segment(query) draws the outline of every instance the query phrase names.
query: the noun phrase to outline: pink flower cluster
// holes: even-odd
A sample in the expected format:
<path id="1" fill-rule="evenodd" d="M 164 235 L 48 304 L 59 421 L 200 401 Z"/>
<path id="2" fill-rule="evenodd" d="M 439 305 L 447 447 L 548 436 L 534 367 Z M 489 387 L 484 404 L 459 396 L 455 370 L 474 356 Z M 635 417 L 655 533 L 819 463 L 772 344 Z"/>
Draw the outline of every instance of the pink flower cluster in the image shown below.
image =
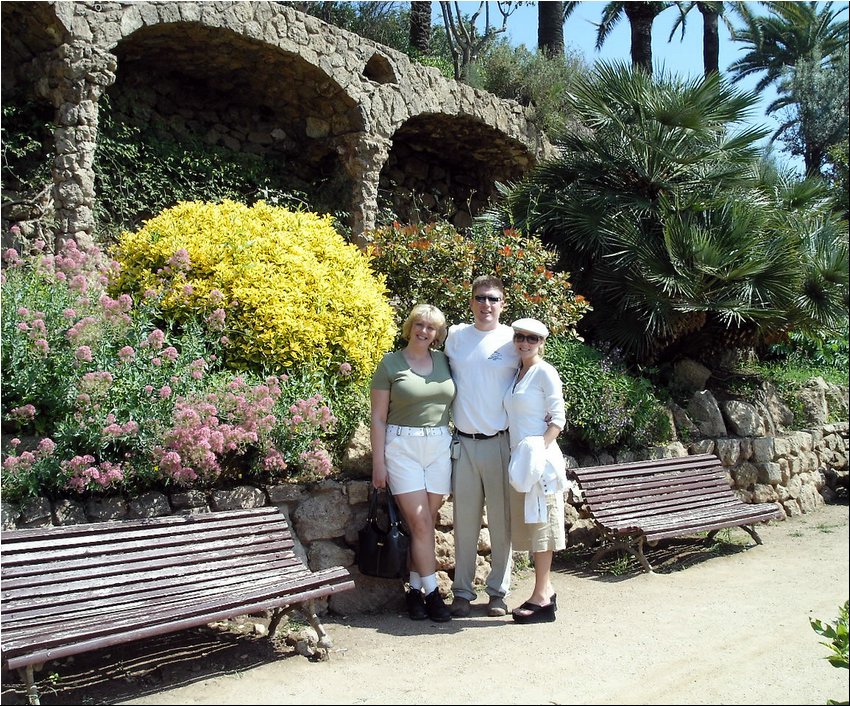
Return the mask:
<path id="1" fill-rule="evenodd" d="M 16 421 L 22 424 L 27 424 L 31 422 L 35 419 L 37 411 L 33 404 L 26 404 L 24 405 L 10 410 L 9 417 L 14 421 Z"/>
<path id="2" fill-rule="evenodd" d="M 67 281 L 70 287 L 82 294 L 88 291 L 95 285 L 100 288 L 106 285 L 108 268 L 115 268 L 115 263 L 110 263 L 101 249 L 95 245 L 87 246 L 81 249 L 73 239 L 64 239 L 61 244 L 59 251 L 55 256 L 47 254 L 41 257 L 38 264 L 39 270 L 54 277 L 58 281 Z"/>
<path id="3" fill-rule="evenodd" d="M 104 436 L 116 438 L 134 436 L 138 434 L 139 430 L 139 426 L 137 422 L 133 420 L 129 420 L 123 424 L 118 424 L 114 414 L 108 414 L 106 420 L 106 425 L 101 432 Z"/>
<path id="4" fill-rule="evenodd" d="M 223 392 L 210 393 L 204 399 L 180 399 L 175 405 L 173 427 L 164 434 L 162 444 L 154 452 L 161 472 L 182 485 L 199 477 L 214 478 L 223 472 L 222 464 L 227 458 L 242 456 L 249 447 L 259 446 L 264 453 L 264 465 L 268 468 L 286 468 L 285 461 L 268 438 L 278 421 L 271 412 L 280 394 L 280 388 L 275 385 L 248 386 L 240 376 L 231 381 Z"/>
<path id="5" fill-rule="evenodd" d="M 105 461 L 96 464 L 93 455 L 87 454 L 82 456 L 78 455 L 73 457 L 70 461 L 65 461 L 60 464 L 63 470 L 70 475 L 65 486 L 80 493 L 86 490 L 104 490 L 120 483 L 124 477 L 121 465 Z"/>
<path id="6" fill-rule="evenodd" d="M 48 333 L 45 321 L 45 314 L 40 311 L 30 312 L 26 307 L 20 307 L 17 311 L 18 316 L 22 318 L 17 324 L 17 329 L 26 333 L 32 344 L 33 349 L 40 357 L 47 357 L 50 351 L 50 346 L 47 340 Z"/>
<path id="7" fill-rule="evenodd" d="M 13 438 L 10 443 L 13 453 L 8 456 L 3 460 L 2 467 L 3 471 L 10 474 L 18 474 L 27 472 L 40 460 L 52 456 L 56 447 L 55 443 L 49 438 L 45 438 L 40 441 L 35 451 L 24 451 L 20 455 L 16 455 L 17 447 L 21 445 L 21 440 L 17 438 Z"/>
<path id="8" fill-rule="evenodd" d="M 131 321 L 129 314 L 133 306 L 132 298 L 127 294 L 121 294 L 116 300 L 103 293 L 98 301 L 100 307 L 105 321 L 112 324 L 129 325 Z"/>
<path id="9" fill-rule="evenodd" d="M 324 401 L 321 395 L 317 394 L 307 399 L 299 400 L 289 407 L 290 418 L 282 420 L 292 432 L 303 432 L 310 428 L 324 432 L 332 431 L 337 421 Z"/>
<path id="10" fill-rule="evenodd" d="M 303 452 L 298 456 L 306 475 L 311 475 L 320 478 L 328 477 L 332 473 L 333 469 L 332 462 L 329 454 L 320 441 L 316 440 L 312 443 L 312 448 L 308 451 Z"/>

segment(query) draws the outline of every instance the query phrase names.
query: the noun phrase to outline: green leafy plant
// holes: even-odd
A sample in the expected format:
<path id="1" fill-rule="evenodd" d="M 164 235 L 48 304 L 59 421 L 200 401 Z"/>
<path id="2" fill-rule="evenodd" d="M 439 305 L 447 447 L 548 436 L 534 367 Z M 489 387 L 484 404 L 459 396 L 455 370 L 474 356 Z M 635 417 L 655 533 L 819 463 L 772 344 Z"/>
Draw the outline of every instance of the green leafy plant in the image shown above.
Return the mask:
<path id="1" fill-rule="evenodd" d="M 570 114 L 567 97 L 571 86 L 577 76 L 589 70 L 582 56 L 568 50 L 563 56 L 548 57 L 540 53 L 530 51 L 523 45 L 513 48 L 505 40 L 494 44 L 479 61 L 475 71 L 471 72 L 470 83 L 500 97 L 515 100 L 524 106 L 532 106 L 532 120 L 553 139 L 563 131 Z"/>
<path id="2" fill-rule="evenodd" d="M 545 357 L 558 371 L 563 382 L 567 417 L 567 428 L 561 438 L 564 445 L 577 444 L 580 448 L 601 449 L 617 447 L 638 448 L 668 441 L 672 436 L 669 420 L 649 380 L 630 374 L 624 367 L 605 357 L 598 351 L 577 341 L 561 337 L 550 337 L 546 344 Z"/>
<path id="3" fill-rule="evenodd" d="M 848 647 L 848 608 L 850 602 L 845 601 L 844 605 L 839 607 L 839 615 L 833 624 L 816 619 L 810 619 L 810 625 L 815 632 L 829 641 L 819 643 L 830 649 L 830 653 L 826 658 L 834 667 L 848 669 L 850 662 L 848 658 L 850 651 Z M 828 700 L 827 704 L 848 704 L 847 700 L 842 701 Z"/>
<path id="4" fill-rule="evenodd" d="M 0 129 L 0 145 L 2 151 L 2 179 L 4 191 L 12 190 L 16 191 L 37 190 L 51 181 L 50 175 L 53 145 L 52 124 L 48 116 L 52 116 L 52 109 L 19 93 L 14 93 L 8 97 L 4 96 Z"/>
<path id="5" fill-rule="evenodd" d="M 179 139 L 157 126 L 143 128 L 125 120 L 118 107 L 106 95 L 100 102 L 100 126 L 94 162 L 96 193 L 103 196 L 96 200 L 95 211 L 99 229 L 105 236 L 114 237 L 124 230 L 136 230 L 147 219 L 182 201 L 215 201 L 230 199 L 248 204 L 262 200 L 269 204 L 296 209 L 304 207 L 314 194 L 308 196 L 309 186 L 295 179 L 280 161 L 208 144 L 198 137 L 189 135 Z"/>

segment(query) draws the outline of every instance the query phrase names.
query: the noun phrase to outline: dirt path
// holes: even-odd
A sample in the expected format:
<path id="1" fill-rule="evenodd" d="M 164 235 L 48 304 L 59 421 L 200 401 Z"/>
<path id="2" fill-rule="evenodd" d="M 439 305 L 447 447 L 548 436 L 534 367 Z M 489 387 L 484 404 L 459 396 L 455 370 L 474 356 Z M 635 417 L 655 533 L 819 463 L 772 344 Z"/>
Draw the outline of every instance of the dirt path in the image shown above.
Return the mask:
<path id="1" fill-rule="evenodd" d="M 593 575 L 584 571 L 585 561 L 561 560 L 554 579 L 560 607 L 556 623 L 521 626 L 506 618 L 487 618 L 480 604 L 471 617 L 442 624 L 415 622 L 397 614 L 324 619 L 334 645 L 327 662 L 312 662 L 290 651 L 275 655 L 267 640 L 194 634 L 197 641 L 146 658 L 168 663 L 140 678 L 122 676 L 139 672 L 140 658 L 123 652 L 114 656 L 112 668 L 82 689 L 69 689 L 71 679 L 55 694 L 44 693 L 42 703 L 199 704 L 408 704 L 432 703 L 591 704 L 820 704 L 848 697 L 848 670 L 834 668 L 823 658 L 829 653 L 809 625 L 809 617 L 833 622 L 850 589 L 847 504 L 821 507 L 814 513 L 759 528 L 765 545 L 753 547 L 744 533 L 733 529 L 730 538 L 747 546 L 713 554 L 682 542 L 654 556 L 664 566 L 657 574 Z M 508 606 L 519 604 L 530 593 L 531 575 L 520 576 Z"/>

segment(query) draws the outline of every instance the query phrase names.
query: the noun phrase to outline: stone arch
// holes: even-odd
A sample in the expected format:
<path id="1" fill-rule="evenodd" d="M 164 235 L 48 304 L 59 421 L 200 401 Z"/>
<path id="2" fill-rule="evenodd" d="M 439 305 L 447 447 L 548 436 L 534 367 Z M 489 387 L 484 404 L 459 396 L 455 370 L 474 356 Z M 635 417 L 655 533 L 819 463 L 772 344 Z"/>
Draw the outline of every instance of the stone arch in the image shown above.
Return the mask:
<path id="1" fill-rule="evenodd" d="M 469 227 L 474 217 L 490 204 L 496 192 L 496 183 L 519 179 L 535 160 L 526 146 L 473 116 L 424 113 L 408 119 L 394 134 L 390 151 L 380 175 L 379 201 L 390 206 L 402 221 L 427 222 L 446 217 L 458 228 Z"/>
<path id="2" fill-rule="evenodd" d="M 281 188 L 307 192 L 317 207 L 332 210 L 332 204 L 350 201 L 352 182 L 339 158 L 337 141 L 343 136 L 364 131 L 363 119 L 356 103 L 335 81 L 301 56 L 227 29 L 191 22 L 147 25 L 122 38 L 112 50 L 119 61 L 115 82 L 107 93 L 121 120 L 178 142 L 197 139 L 209 144 L 263 159 L 281 179 Z"/>
<path id="3" fill-rule="evenodd" d="M 416 64 L 407 56 L 275 2 L 202 1 L 90 3 L 54 0 L 38 3 L 4 0 L 4 31 L 32 33 L 40 23 L 61 38 L 55 63 L 72 71 L 63 88 L 61 113 L 69 119 L 61 144 L 70 137 L 87 148 L 97 136 L 97 99 L 118 75 L 109 97 L 117 99 L 137 89 L 146 99 L 134 106 L 126 100 L 126 115 L 139 122 L 166 117 L 172 131 L 196 133 L 205 140 L 286 163 L 296 180 L 318 187 L 335 211 L 348 209 L 353 236 L 357 241 L 376 221 L 379 183 L 389 184 L 394 176 L 410 185 L 410 194 L 424 193 L 431 182 L 443 184 L 448 194 L 437 194 L 422 216 L 442 215 L 447 208 L 461 228 L 493 193 L 494 181 L 515 178 L 553 150 L 543 134 L 533 125 L 526 108 L 443 77 L 437 69 Z M 68 215 L 64 230 L 72 234 L 91 228 L 90 198 L 91 162 L 88 151 L 74 160 L 62 159 L 63 199 Z M 20 22 L 36 5 L 44 16 L 40 22 Z M 405 168 L 406 152 L 417 152 L 416 168 Z M 445 180 L 437 162 L 444 159 Z M 72 95 L 84 95 L 75 107 Z"/>

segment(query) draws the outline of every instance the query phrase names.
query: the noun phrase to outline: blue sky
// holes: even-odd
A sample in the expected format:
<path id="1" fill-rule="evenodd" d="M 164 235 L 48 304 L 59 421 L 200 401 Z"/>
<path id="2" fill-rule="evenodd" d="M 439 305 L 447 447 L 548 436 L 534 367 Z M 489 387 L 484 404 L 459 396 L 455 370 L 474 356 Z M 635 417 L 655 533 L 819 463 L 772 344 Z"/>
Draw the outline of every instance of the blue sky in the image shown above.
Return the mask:
<path id="1" fill-rule="evenodd" d="M 702 43 L 703 22 L 701 16 L 695 8 L 687 17 L 684 40 L 679 29 L 669 43 L 668 38 L 677 15 L 676 8 L 669 8 L 660 14 L 654 22 L 652 43 L 653 61 L 656 71 L 663 67 L 667 72 L 698 78 L 703 72 Z M 596 29 L 593 23 L 599 22 L 606 0 L 585 0 L 578 5 L 564 26 L 565 45 L 581 54 L 589 63 L 598 60 L 630 62 L 630 34 L 628 21 L 624 16 L 608 37 L 601 51 L 595 49 Z M 509 18 L 507 34 L 511 43 L 516 46 L 523 44 L 534 51 L 537 44 L 537 8 L 535 3 L 520 8 Z M 719 65 L 722 73 L 735 60 L 741 56 L 741 46 L 731 41 L 725 25 L 721 22 L 719 27 L 720 37 Z M 778 124 L 773 118 L 765 116 L 764 109 L 777 96 L 771 87 L 761 97 L 753 117 L 753 123 L 775 130 Z M 785 162 L 802 173 L 802 160 L 790 158 L 777 147 L 774 153 L 780 162 Z M 761 74 L 739 82 L 736 86 L 743 90 L 753 90 Z M 459 2 L 463 12 L 473 13 L 479 2 Z M 495 2 L 491 2 L 491 22 L 501 21 Z M 434 24 L 442 24 L 439 4 L 434 2 Z M 848 2 L 832 3 L 847 8 Z"/>

